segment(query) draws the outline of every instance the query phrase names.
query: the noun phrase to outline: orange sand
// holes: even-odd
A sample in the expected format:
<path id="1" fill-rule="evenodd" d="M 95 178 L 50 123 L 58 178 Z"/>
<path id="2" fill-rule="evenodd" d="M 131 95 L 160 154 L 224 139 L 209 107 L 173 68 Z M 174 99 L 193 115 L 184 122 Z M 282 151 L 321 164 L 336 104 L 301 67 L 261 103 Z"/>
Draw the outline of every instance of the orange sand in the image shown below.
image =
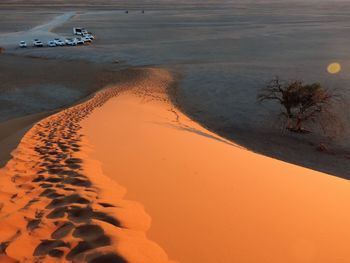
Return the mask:
<path id="1" fill-rule="evenodd" d="M 105 101 L 119 93 L 118 89 L 110 88 L 98 93 L 88 101 L 53 115 L 41 121 L 35 125 L 25 134 L 16 150 L 12 154 L 12 158 L 0 172 L 0 262 L 60 262 L 121 263 L 131 262 L 140 263 L 148 262 L 161 263 L 169 263 L 167 256 L 159 246 L 146 238 L 145 233 L 150 225 L 150 219 L 139 203 L 123 200 L 125 190 L 102 173 L 99 162 L 88 157 L 90 150 L 86 140 L 81 133 L 80 122 L 85 118 L 97 107 L 101 106 Z M 124 73 L 137 78 L 137 70 L 129 70 Z"/>
<path id="2" fill-rule="evenodd" d="M 13 157 L 0 172 L 0 262 L 34 262 L 149 263 L 169 263 L 168 258 L 184 263 L 278 262 L 291 263 L 306 262 L 329 263 L 350 262 L 349 242 L 350 238 L 350 213 L 348 207 L 350 199 L 350 186 L 348 181 L 285 163 L 250 152 L 208 131 L 182 114 L 170 103 L 165 91 L 173 86 L 174 78 L 165 70 L 155 69 L 124 70 L 125 79 L 117 86 L 106 89 L 98 93 L 88 101 L 46 118 L 35 125 L 25 134 L 16 150 L 12 153 Z M 125 200 L 125 190 L 121 185 L 128 189 L 127 198 L 134 201 Z"/>
<path id="3" fill-rule="evenodd" d="M 160 70 L 145 70 L 144 79 L 133 84 L 134 89 L 124 93 L 110 100 L 102 107 L 95 110 L 90 116 L 82 122 L 83 131 L 95 151 L 89 155 L 101 161 L 103 173 L 127 188 L 127 198 L 142 203 L 152 219 L 152 224 L 147 236 L 164 248 L 170 258 L 183 263 L 229 263 L 233 262 L 270 263 L 293 263 L 304 262 L 331 263 L 350 262 L 349 242 L 350 238 L 350 182 L 341 179 L 259 155 L 237 146 L 210 132 L 184 115 L 172 106 L 163 90 L 173 81 L 167 72 Z"/>

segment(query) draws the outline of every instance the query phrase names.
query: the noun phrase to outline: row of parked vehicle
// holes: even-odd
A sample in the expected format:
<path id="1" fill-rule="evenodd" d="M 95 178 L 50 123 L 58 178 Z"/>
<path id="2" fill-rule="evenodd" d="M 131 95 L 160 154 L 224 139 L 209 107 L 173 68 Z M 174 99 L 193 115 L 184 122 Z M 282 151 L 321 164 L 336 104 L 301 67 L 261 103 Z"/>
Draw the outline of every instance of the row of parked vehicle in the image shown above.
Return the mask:
<path id="1" fill-rule="evenodd" d="M 90 43 L 94 40 L 94 36 L 91 34 L 86 34 L 81 37 L 69 38 L 67 38 L 64 40 L 57 38 L 53 40 L 49 40 L 46 44 L 46 46 L 50 47 L 63 46 L 67 45 L 71 46 L 82 45 Z M 36 47 L 43 47 L 44 43 L 40 40 L 38 39 L 34 39 L 33 42 L 33 46 Z M 25 48 L 29 45 L 24 41 L 20 41 L 19 46 L 19 47 L 24 48 Z"/>

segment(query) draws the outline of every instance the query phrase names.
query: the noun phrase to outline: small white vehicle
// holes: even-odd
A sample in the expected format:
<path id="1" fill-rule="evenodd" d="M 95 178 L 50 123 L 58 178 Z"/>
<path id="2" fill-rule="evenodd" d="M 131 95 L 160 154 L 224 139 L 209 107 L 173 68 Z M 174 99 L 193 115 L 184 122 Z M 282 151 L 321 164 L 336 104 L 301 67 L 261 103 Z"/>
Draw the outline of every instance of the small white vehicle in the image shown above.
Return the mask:
<path id="1" fill-rule="evenodd" d="M 68 37 L 65 41 L 66 45 L 74 46 L 78 43 L 76 43 L 75 39 L 69 38 Z"/>
<path id="2" fill-rule="evenodd" d="M 47 44 L 48 47 L 56 47 L 56 43 L 55 42 L 51 40 L 52 41 L 48 41 Z"/>
<path id="3" fill-rule="evenodd" d="M 86 34 L 83 36 L 90 38 L 92 40 L 94 40 L 94 36 L 91 34 Z"/>
<path id="4" fill-rule="evenodd" d="M 91 43 L 92 41 L 89 37 L 85 36 L 83 38 L 82 36 L 82 40 L 85 42 L 83 43 Z"/>
<path id="5" fill-rule="evenodd" d="M 58 40 L 56 43 L 57 46 L 64 46 L 65 44 L 62 40 Z"/>
<path id="6" fill-rule="evenodd" d="M 20 41 L 19 46 L 21 48 L 26 48 L 27 46 L 26 42 L 24 41 Z"/>
<path id="7" fill-rule="evenodd" d="M 34 47 L 43 47 L 43 43 L 38 39 L 34 39 L 33 42 Z"/>
<path id="8" fill-rule="evenodd" d="M 53 40 L 57 47 L 58 46 L 63 46 L 64 44 L 64 43 L 61 39 L 57 38 L 56 38 Z"/>
<path id="9" fill-rule="evenodd" d="M 82 38 L 78 37 L 79 38 L 75 38 L 75 41 L 77 45 L 84 45 L 84 42 Z"/>

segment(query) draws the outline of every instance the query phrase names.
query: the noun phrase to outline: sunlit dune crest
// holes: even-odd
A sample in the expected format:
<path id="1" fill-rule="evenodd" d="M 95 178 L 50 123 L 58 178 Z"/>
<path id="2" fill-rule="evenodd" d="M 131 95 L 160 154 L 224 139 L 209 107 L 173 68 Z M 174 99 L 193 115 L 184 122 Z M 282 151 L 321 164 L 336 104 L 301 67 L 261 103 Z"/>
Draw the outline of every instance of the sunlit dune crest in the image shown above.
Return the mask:
<path id="1" fill-rule="evenodd" d="M 152 224 L 147 236 L 164 248 L 170 258 L 183 263 L 229 262 L 273 262 L 296 263 L 302 262 L 333 263 L 348 262 L 350 258 L 348 243 L 350 239 L 350 213 L 348 207 L 350 199 L 350 183 L 342 179 L 286 163 L 253 153 L 210 132 L 184 115 L 171 104 L 164 90 L 170 90 L 172 80 L 165 71 L 157 69 L 144 70 L 143 79 L 132 84 L 135 90 L 130 90 L 110 100 L 83 122 L 83 129 L 95 151 L 91 156 L 101 161 L 104 173 L 127 188 L 127 198 L 141 202 L 152 219 Z"/>
<path id="2" fill-rule="evenodd" d="M 145 235 L 150 225 L 151 220 L 139 203 L 124 200 L 125 189 L 109 178 L 103 175 L 100 162 L 89 158 L 88 154 L 91 150 L 88 143 L 81 133 L 80 122 L 90 114 L 96 107 L 100 107 L 110 98 L 117 95 L 121 90 L 110 88 L 99 92 L 87 101 L 53 115 L 39 122 L 25 134 L 16 150 L 12 154 L 12 158 L 0 172 L 0 262 L 116 262 L 123 263 L 130 262 L 141 263 L 146 262 L 169 263 L 168 257 L 159 245 L 149 240 Z M 124 70 L 125 76 L 137 76 L 133 70 Z"/>

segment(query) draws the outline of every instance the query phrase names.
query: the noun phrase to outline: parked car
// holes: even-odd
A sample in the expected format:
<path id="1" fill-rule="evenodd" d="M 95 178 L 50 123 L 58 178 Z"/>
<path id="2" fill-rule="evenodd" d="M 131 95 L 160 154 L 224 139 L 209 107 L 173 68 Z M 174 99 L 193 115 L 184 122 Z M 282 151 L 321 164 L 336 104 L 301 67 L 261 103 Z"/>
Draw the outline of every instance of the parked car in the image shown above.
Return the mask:
<path id="1" fill-rule="evenodd" d="M 51 40 L 52 41 L 48 41 L 47 44 L 48 47 L 56 47 L 56 45 L 55 41 Z"/>
<path id="2" fill-rule="evenodd" d="M 75 46 L 76 44 L 76 43 L 75 39 L 69 38 L 68 37 L 65 41 L 66 45 Z"/>
<path id="3" fill-rule="evenodd" d="M 85 37 L 82 37 L 83 42 L 86 43 L 90 43 L 93 41 L 87 36 L 83 36 Z"/>
<path id="4" fill-rule="evenodd" d="M 84 45 L 84 42 L 82 38 L 78 37 L 79 38 L 75 38 L 75 41 L 77 45 Z"/>
<path id="5" fill-rule="evenodd" d="M 19 46 L 19 47 L 24 48 L 28 47 L 27 46 L 26 42 L 24 41 L 20 41 Z"/>
<path id="6" fill-rule="evenodd" d="M 94 36 L 91 34 L 85 34 L 82 36 L 90 38 L 92 40 L 94 40 Z"/>
<path id="7" fill-rule="evenodd" d="M 56 45 L 56 46 L 60 46 L 64 45 L 64 42 L 60 39 L 58 38 L 56 38 L 53 40 Z"/>
<path id="8" fill-rule="evenodd" d="M 58 46 L 64 46 L 65 44 L 62 40 L 58 40 L 56 44 Z"/>
<path id="9" fill-rule="evenodd" d="M 36 47 L 43 47 L 43 43 L 38 39 L 34 39 L 33 41 L 33 45 Z"/>

